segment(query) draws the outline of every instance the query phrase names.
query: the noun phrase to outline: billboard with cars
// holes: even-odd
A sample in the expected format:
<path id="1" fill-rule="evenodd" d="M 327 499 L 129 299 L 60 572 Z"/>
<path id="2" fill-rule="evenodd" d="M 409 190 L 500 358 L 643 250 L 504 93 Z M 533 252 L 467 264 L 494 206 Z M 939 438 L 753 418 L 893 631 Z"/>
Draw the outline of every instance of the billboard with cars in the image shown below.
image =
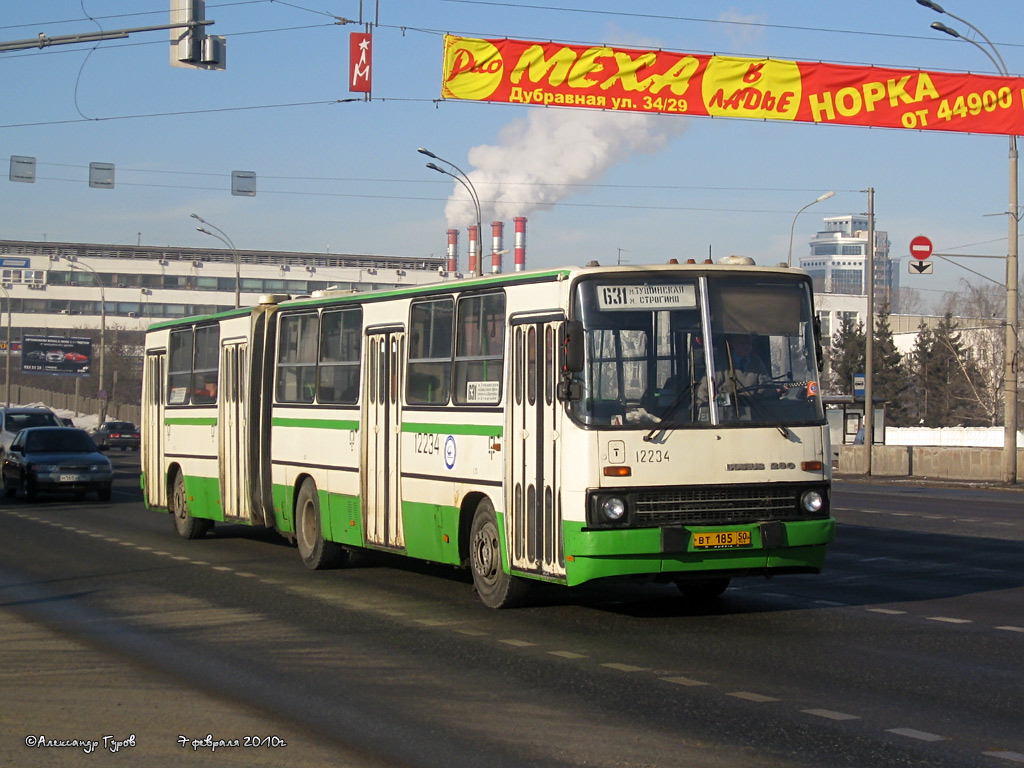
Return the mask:
<path id="1" fill-rule="evenodd" d="M 78 338 L 24 335 L 22 339 L 21 369 L 24 373 L 84 376 L 90 375 L 92 356 L 92 340 L 88 338 Z"/>

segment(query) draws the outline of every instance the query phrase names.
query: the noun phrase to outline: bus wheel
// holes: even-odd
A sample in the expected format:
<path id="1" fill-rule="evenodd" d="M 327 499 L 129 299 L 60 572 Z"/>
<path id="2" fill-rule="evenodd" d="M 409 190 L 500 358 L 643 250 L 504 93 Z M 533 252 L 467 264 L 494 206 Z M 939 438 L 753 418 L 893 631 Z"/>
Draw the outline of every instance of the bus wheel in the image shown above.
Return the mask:
<path id="1" fill-rule="evenodd" d="M 528 593 L 528 584 L 520 578 L 514 577 L 504 572 L 502 562 L 497 521 L 493 506 L 489 499 L 484 498 L 478 505 L 474 514 L 470 535 L 470 562 L 474 584 L 479 597 L 484 604 L 491 608 L 512 608 L 522 603 Z"/>
<path id="2" fill-rule="evenodd" d="M 324 540 L 322 532 L 319 499 L 315 483 L 312 479 L 307 478 L 301 485 L 297 499 L 295 519 L 296 541 L 300 556 L 305 566 L 310 569 L 315 570 L 337 567 L 344 561 L 346 552 L 339 544 Z"/>
<path id="3" fill-rule="evenodd" d="M 183 474 L 179 472 L 175 477 L 171 497 L 171 508 L 175 527 L 179 535 L 186 539 L 201 539 L 212 526 L 212 521 L 191 516 L 188 510 L 184 479 Z"/>
<path id="4" fill-rule="evenodd" d="M 718 597 L 726 591 L 731 581 L 730 577 L 721 577 L 717 578 L 681 579 L 675 583 L 685 597 L 695 600 L 710 600 Z"/>

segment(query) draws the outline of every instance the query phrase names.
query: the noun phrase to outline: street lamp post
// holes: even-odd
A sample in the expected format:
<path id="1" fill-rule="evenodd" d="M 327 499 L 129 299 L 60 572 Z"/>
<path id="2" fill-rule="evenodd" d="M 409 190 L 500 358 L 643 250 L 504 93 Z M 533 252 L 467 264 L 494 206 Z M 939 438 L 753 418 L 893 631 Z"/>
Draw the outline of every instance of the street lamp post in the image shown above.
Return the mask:
<path id="1" fill-rule="evenodd" d="M 100 402 L 99 415 L 99 422 L 102 426 L 105 421 L 107 406 L 107 400 L 105 388 L 105 333 L 106 329 L 105 296 L 104 285 L 98 273 L 94 268 L 72 256 L 64 256 L 72 268 L 78 268 L 87 270 L 92 274 L 100 292 L 101 318 L 99 364 L 98 398 Z"/>
<path id="2" fill-rule="evenodd" d="M 1020 213 L 1018 202 L 1018 157 L 1016 136 L 1010 135 L 1009 140 L 1009 178 L 1008 243 L 1006 274 L 1006 321 L 1004 363 L 1004 455 L 1003 478 L 1006 483 L 1013 484 L 1017 482 L 1017 431 L 1018 415 L 1017 411 L 1018 301 L 1018 228 Z M 982 45 L 940 22 L 932 22 L 931 28 L 972 44 L 986 55 L 1002 76 L 1009 77 L 1010 73 L 996 47 L 984 33 L 968 21 L 947 11 L 931 0 L 916 0 L 919 4 L 941 14 L 945 14 L 967 26 L 983 39 L 988 47 Z"/>
<path id="3" fill-rule="evenodd" d="M 5 365 L 5 396 L 7 408 L 11 406 L 11 359 L 13 351 L 11 344 L 11 298 L 8 290 L 6 284 L 0 284 L 0 288 L 7 300 L 7 311 L 6 340 L 7 350 Z"/>
<path id="4" fill-rule="evenodd" d="M 233 254 L 235 267 L 235 308 L 240 308 L 240 260 L 239 253 L 230 238 L 220 229 L 214 225 L 206 221 L 195 213 L 190 213 L 191 217 L 214 231 L 211 231 L 201 226 L 195 228 L 198 231 L 219 240 L 229 247 Z"/>
<path id="5" fill-rule="evenodd" d="M 817 203 L 821 202 L 834 196 L 834 191 L 828 191 L 818 197 L 813 201 L 802 207 L 796 214 L 793 219 L 789 244 L 789 248 L 787 262 L 787 266 L 792 266 L 792 257 L 793 239 L 796 221 L 799 216 L 803 211 Z"/>
<path id="6" fill-rule="evenodd" d="M 426 167 L 457 180 L 467 190 L 475 207 L 477 226 L 478 250 L 474 275 L 478 277 L 482 274 L 482 247 L 480 247 L 483 237 L 481 210 L 479 197 L 468 175 L 453 163 L 435 154 L 424 148 L 420 147 L 417 152 L 446 164 L 456 171 L 458 175 L 433 163 L 427 163 Z"/>

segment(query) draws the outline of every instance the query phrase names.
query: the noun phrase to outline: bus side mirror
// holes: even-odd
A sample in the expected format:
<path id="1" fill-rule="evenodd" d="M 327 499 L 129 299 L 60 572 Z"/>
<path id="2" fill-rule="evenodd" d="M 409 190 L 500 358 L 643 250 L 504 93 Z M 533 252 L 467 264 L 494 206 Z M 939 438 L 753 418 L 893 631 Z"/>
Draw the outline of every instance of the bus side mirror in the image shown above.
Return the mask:
<path id="1" fill-rule="evenodd" d="M 821 340 L 821 320 L 819 316 L 815 316 L 813 322 L 813 330 L 815 350 L 817 365 L 819 373 L 823 370 L 823 350 Z"/>
<path id="2" fill-rule="evenodd" d="M 582 372 L 584 364 L 584 337 L 583 326 L 580 321 L 566 321 L 562 327 L 562 353 L 561 368 L 563 374 Z"/>

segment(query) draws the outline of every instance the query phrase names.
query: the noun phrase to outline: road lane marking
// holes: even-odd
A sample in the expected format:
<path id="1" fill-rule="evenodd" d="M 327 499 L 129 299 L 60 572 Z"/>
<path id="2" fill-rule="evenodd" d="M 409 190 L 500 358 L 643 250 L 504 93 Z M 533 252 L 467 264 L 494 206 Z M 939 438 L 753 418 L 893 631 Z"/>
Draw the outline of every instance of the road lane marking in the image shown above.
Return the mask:
<path id="1" fill-rule="evenodd" d="M 893 729 L 887 729 L 887 732 L 920 740 L 930 742 L 948 740 L 948 737 L 921 731 L 909 728 L 895 728 Z"/>
<path id="2" fill-rule="evenodd" d="M 1024 633 L 1024 627 L 1012 626 L 1010 625 L 1005 626 L 998 626 L 994 628 L 1006 631 L 1019 632 Z"/>
<path id="3" fill-rule="evenodd" d="M 858 716 L 826 709 L 814 708 L 816 709 L 805 709 L 800 711 L 816 716 L 839 721 L 862 719 Z"/>
<path id="4" fill-rule="evenodd" d="M 622 663 L 603 663 L 601 666 L 619 671 L 631 673 L 634 672 L 641 672 L 647 670 L 647 668 L 630 665 Z"/>
<path id="5" fill-rule="evenodd" d="M 931 617 L 926 617 L 931 621 L 942 622 L 946 623 L 959 624 L 973 623 L 971 620 L 948 617 L 936 616 Z"/>
<path id="6" fill-rule="evenodd" d="M 534 646 L 537 644 L 532 642 L 518 639 L 510 638 L 512 639 L 501 639 L 499 642 L 516 647 L 529 647 Z"/>
<path id="7" fill-rule="evenodd" d="M 691 687 L 696 686 L 706 686 L 710 683 L 680 676 L 674 677 L 662 677 L 661 680 L 675 684 Z"/>
<path id="8" fill-rule="evenodd" d="M 907 612 L 903 610 L 888 609 L 882 608 L 868 608 L 866 610 L 883 614 L 890 615 L 905 615 Z"/>
<path id="9" fill-rule="evenodd" d="M 552 655 L 567 659 L 579 659 L 586 658 L 586 655 L 570 651 L 549 651 L 548 653 Z"/>
<path id="10" fill-rule="evenodd" d="M 739 691 L 735 692 L 727 693 L 727 695 L 746 700 L 759 703 L 772 702 L 779 701 L 780 699 L 751 692 L 743 691 Z"/>
<path id="11" fill-rule="evenodd" d="M 1024 754 L 1008 751 L 987 751 L 982 753 L 985 756 L 1004 759 L 1013 762 L 1024 763 Z"/>

